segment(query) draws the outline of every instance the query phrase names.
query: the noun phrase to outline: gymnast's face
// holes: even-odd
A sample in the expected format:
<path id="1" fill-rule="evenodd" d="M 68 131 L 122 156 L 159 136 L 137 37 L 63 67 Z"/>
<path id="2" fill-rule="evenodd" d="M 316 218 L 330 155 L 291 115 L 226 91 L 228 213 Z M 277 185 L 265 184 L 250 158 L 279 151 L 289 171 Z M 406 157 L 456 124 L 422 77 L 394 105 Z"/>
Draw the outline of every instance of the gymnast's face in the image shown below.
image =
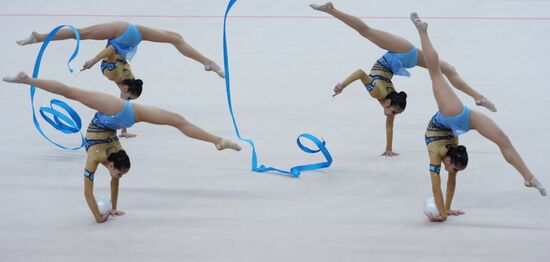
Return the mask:
<path id="1" fill-rule="evenodd" d="M 396 106 L 390 106 L 388 101 L 387 106 L 385 102 L 384 109 L 384 114 L 388 117 L 394 117 L 398 114 L 401 114 L 403 111 L 404 110 Z"/>
<path id="2" fill-rule="evenodd" d="M 451 158 L 448 156 L 446 156 L 443 161 L 445 165 L 445 170 L 448 172 L 456 172 L 461 171 L 465 169 L 465 167 L 460 167 L 451 163 Z"/>
<path id="3" fill-rule="evenodd" d="M 137 99 L 137 96 L 129 92 L 128 91 L 128 86 L 124 86 L 124 87 L 121 91 L 120 98 L 126 100 L 133 100 Z"/>
<path id="4" fill-rule="evenodd" d="M 128 174 L 128 170 L 120 170 L 115 168 L 113 163 L 112 162 L 108 164 L 107 167 L 112 178 L 120 178 L 126 174 L 127 172 Z"/>
<path id="5" fill-rule="evenodd" d="M 111 177 L 114 178 L 120 178 L 128 172 L 128 170 L 122 171 L 114 168 L 109 170 L 110 172 Z"/>

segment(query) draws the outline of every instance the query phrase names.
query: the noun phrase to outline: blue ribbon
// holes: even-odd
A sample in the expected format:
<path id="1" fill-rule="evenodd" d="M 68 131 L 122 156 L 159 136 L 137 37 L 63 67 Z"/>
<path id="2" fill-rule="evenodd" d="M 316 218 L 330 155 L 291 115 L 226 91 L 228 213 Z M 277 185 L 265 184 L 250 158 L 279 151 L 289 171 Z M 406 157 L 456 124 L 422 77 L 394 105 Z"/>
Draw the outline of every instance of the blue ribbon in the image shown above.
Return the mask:
<path id="1" fill-rule="evenodd" d="M 251 170 L 255 172 L 261 172 L 274 171 L 295 177 L 300 175 L 301 171 L 312 170 L 329 167 L 333 160 L 325 145 L 325 142 L 310 134 L 305 133 L 298 136 L 297 143 L 300 149 L 307 153 L 315 153 L 322 152 L 327 161 L 325 162 L 296 166 L 291 168 L 290 171 L 283 170 L 272 167 L 267 167 L 263 165 L 258 166 L 257 161 L 257 154 L 256 154 L 254 142 L 250 139 L 242 138 L 238 129 L 232 107 L 229 64 L 227 47 L 226 30 L 226 22 L 228 13 L 236 1 L 237 0 L 230 0 L 227 7 L 224 17 L 223 40 L 224 63 L 226 90 L 229 108 L 236 134 L 239 139 L 246 142 L 252 146 L 252 165 Z M 316 150 L 308 148 L 301 143 L 300 138 L 306 138 L 313 142 L 318 148 Z"/>
<path id="2" fill-rule="evenodd" d="M 45 121 L 64 134 L 69 134 L 80 133 L 82 141 L 81 146 L 72 148 L 64 146 L 55 142 L 48 137 L 41 128 L 36 116 L 34 105 L 34 98 L 36 90 L 35 86 L 31 85 L 30 90 L 32 112 L 34 125 L 43 137 L 51 143 L 63 149 L 72 150 L 77 150 L 81 148 L 85 145 L 85 140 L 81 130 L 82 126 L 82 122 L 77 112 L 66 103 L 57 99 L 52 99 L 50 102 L 50 107 L 40 107 L 39 112 Z M 60 25 L 50 32 L 44 41 L 42 45 L 36 60 L 32 76 L 34 78 L 38 77 L 41 62 L 44 51 L 57 32 L 62 28 L 66 26 L 70 27 L 74 32 L 76 36 L 76 48 L 67 63 L 68 70 L 71 74 L 74 70 L 69 66 L 78 53 L 79 47 L 80 37 L 77 29 L 70 25 Z M 54 108 L 54 106 L 58 107 L 64 110 L 68 115 Z"/>

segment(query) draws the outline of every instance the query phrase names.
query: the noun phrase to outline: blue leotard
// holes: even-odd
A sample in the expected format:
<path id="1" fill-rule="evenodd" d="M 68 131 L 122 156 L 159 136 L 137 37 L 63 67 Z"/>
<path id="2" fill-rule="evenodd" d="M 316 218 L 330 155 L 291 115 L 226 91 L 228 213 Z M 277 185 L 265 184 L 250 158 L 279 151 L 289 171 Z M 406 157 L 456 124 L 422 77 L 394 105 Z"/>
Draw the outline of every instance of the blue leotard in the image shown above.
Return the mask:
<path id="1" fill-rule="evenodd" d="M 113 115 L 105 115 L 100 112 L 96 113 L 92 121 L 92 123 L 99 127 L 113 130 L 117 130 L 123 128 L 131 127 L 135 122 L 135 120 L 132 105 L 129 101 L 125 100 L 124 103 L 124 108 L 119 112 Z"/>
<path id="2" fill-rule="evenodd" d="M 128 28 L 124 33 L 113 39 L 108 40 L 108 45 L 112 45 L 119 54 L 124 57 L 128 60 L 131 60 L 137 51 L 137 47 L 142 40 L 142 36 L 136 25 L 132 24 L 128 24 Z"/>

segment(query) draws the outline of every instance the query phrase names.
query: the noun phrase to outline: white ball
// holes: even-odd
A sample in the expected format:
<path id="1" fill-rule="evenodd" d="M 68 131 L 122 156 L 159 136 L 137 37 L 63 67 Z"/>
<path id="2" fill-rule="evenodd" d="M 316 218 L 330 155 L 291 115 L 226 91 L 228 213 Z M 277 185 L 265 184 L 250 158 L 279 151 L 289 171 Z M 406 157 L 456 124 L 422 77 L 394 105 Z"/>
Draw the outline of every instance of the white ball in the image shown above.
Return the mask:
<path id="1" fill-rule="evenodd" d="M 427 215 L 430 214 L 433 216 L 439 216 L 440 214 L 435 204 L 435 201 L 433 197 L 429 197 L 431 198 L 426 199 L 424 203 L 423 209 L 423 213 Z"/>
<path id="2" fill-rule="evenodd" d="M 96 197 L 96 201 L 99 211 L 102 215 L 112 209 L 112 205 L 110 200 L 111 199 L 105 196 L 98 196 L 100 197 Z"/>

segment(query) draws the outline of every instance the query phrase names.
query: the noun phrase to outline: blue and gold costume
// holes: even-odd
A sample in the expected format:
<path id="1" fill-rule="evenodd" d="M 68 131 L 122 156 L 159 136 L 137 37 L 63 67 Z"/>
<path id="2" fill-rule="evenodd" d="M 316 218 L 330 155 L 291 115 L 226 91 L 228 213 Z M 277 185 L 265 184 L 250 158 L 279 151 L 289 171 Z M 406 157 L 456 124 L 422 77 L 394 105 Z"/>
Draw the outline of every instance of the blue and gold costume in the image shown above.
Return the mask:
<path id="1" fill-rule="evenodd" d="M 108 78 L 108 79 L 117 83 L 121 82 L 126 79 L 132 79 L 134 78 L 129 64 L 128 63 L 133 57 L 137 51 L 137 47 L 142 40 L 141 34 L 136 26 L 130 23 L 127 30 L 124 33 L 113 39 L 108 40 L 108 43 L 106 48 L 95 57 L 101 61 L 101 70 L 104 76 Z"/>
<path id="2" fill-rule="evenodd" d="M 389 51 L 384 54 L 373 66 L 369 75 L 372 80 L 368 83 L 365 86 L 371 96 L 377 100 L 385 99 L 387 95 L 395 90 L 395 89 L 391 80 L 395 74 L 409 77 L 410 73 L 405 69 L 416 66 L 418 58 L 417 49 L 413 47 L 411 50 L 405 53 L 396 53 Z"/>
<path id="3" fill-rule="evenodd" d="M 132 104 L 128 101 L 124 101 L 125 104 L 123 109 L 119 112 L 113 115 L 105 115 L 99 112 L 97 112 L 88 127 L 86 134 L 86 143 L 85 147 L 88 155 L 88 159 L 84 173 L 84 176 L 93 181 L 95 172 L 99 164 L 107 162 L 108 155 L 122 150 L 122 147 L 116 134 L 116 130 L 119 129 L 132 126 L 135 122 L 134 114 L 132 108 Z"/>
<path id="4" fill-rule="evenodd" d="M 430 172 L 439 174 L 440 166 L 443 159 L 447 154 L 449 146 L 458 146 L 458 136 L 470 130 L 469 120 L 470 118 L 470 110 L 466 107 L 464 107 L 463 112 L 454 116 L 444 116 L 441 112 L 437 112 L 432 118 L 429 123 L 425 135 L 425 140 L 428 150 L 430 161 Z"/>
<path id="5" fill-rule="evenodd" d="M 356 71 L 342 82 L 344 88 L 353 82 L 360 79 L 371 96 L 378 100 L 386 99 L 387 95 L 395 91 L 395 89 L 391 80 L 394 75 L 410 76 L 410 74 L 405 68 L 411 68 L 417 65 L 418 57 L 417 49 L 414 47 L 406 53 L 396 53 L 388 51 L 379 59 L 376 62 L 371 69 L 369 76 L 362 70 L 360 69 Z"/>

